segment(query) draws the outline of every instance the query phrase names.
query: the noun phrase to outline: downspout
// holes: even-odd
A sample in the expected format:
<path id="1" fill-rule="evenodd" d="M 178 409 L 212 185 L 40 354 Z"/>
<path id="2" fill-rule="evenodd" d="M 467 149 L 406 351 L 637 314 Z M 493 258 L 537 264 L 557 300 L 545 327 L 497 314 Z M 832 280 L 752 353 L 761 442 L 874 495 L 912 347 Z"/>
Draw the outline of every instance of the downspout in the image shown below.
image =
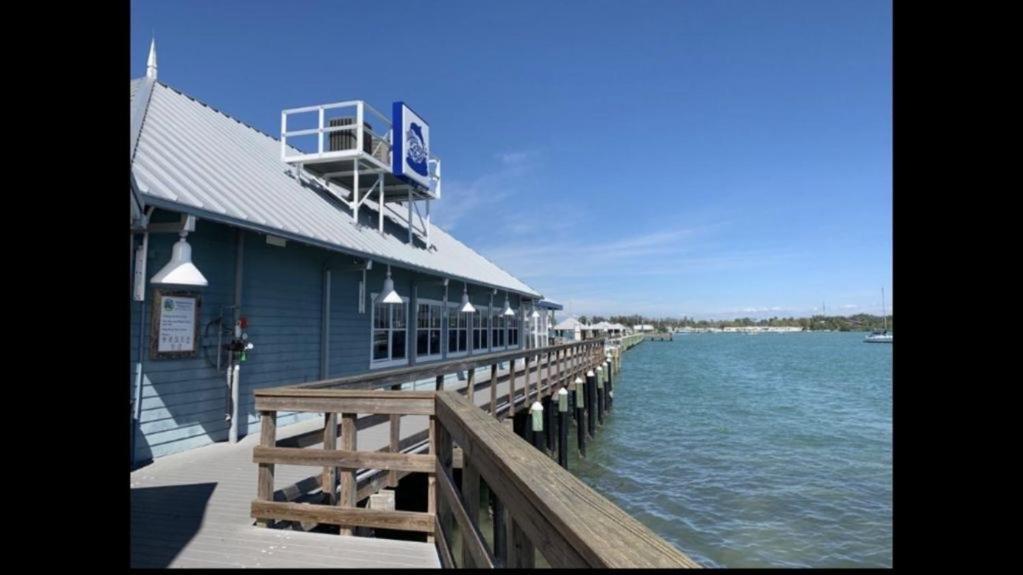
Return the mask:
<path id="1" fill-rule="evenodd" d="M 235 352 L 231 352 L 228 367 L 228 372 L 231 383 L 231 405 L 229 439 L 230 443 L 237 443 L 239 428 L 240 386 L 238 358 L 235 357 Z M 234 326 L 238 325 L 241 315 L 242 281 L 244 244 L 245 231 L 237 229 L 237 247 L 235 277 L 234 312 Z"/>
<path id="2" fill-rule="evenodd" d="M 134 392 L 132 398 L 132 426 L 130 438 L 131 468 L 135 467 L 136 462 L 135 445 L 135 437 L 140 431 L 140 422 L 142 403 L 142 394 L 145 330 L 145 317 L 146 305 L 145 301 L 147 274 L 148 248 L 148 232 L 144 231 L 142 242 L 135 254 L 136 258 L 135 263 L 133 293 L 134 299 L 139 302 L 140 307 L 139 316 L 136 366 L 135 373 Z M 146 213 L 143 224 L 148 225 L 148 221 L 155 208 L 149 207 Z"/>

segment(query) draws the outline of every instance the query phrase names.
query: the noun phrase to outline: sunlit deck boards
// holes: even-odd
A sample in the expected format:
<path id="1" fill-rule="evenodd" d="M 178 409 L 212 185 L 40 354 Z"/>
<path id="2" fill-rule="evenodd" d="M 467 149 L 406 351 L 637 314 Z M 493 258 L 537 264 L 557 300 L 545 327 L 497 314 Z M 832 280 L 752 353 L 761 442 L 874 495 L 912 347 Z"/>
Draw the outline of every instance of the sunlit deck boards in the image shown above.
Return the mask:
<path id="1" fill-rule="evenodd" d="M 337 535 L 255 527 L 248 508 L 256 495 L 256 464 L 252 463 L 252 451 L 259 438 L 255 433 L 234 444 L 220 443 L 159 459 L 131 474 L 131 563 L 133 567 L 390 567 L 440 567 L 434 544 L 362 537 L 342 537 Z M 279 465 L 277 483 L 280 487 L 308 477 L 309 468 Z M 306 421 L 281 429 L 281 438 L 323 426 L 321 421 Z"/>
<path id="2" fill-rule="evenodd" d="M 252 462 L 252 452 L 259 439 L 258 434 L 250 434 L 236 444 L 220 443 L 161 458 L 131 473 L 131 561 L 133 567 L 346 567 L 440 567 L 435 546 L 429 543 L 355 537 L 256 527 L 250 516 L 250 504 L 257 494 L 256 464 Z M 358 431 L 359 447 L 378 448 L 388 444 L 389 425 L 385 423 Z M 276 472 L 275 487 L 279 489 L 307 478 L 312 471 L 307 467 L 279 465 Z M 278 440 L 322 428 L 323 420 L 309 420 L 279 429 Z M 401 434 L 404 439 L 426 429 L 427 417 L 407 416 L 402 419 Z M 482 406 L 489 404 L 489 388 L 476 390 L 475 403 Z M 524 380 L 520 362 L 515 383 L 520 404 Z M 499 406 L 503 402 L 509 385 L 503 382 L 498 385 Z M 466 381 L 447 381 L 445 389 L 464 389 Z M 534 394 L 537 374 L 532 373 L 531 390 Z M 483 381 L 482 370 L 476 380 Z"/>

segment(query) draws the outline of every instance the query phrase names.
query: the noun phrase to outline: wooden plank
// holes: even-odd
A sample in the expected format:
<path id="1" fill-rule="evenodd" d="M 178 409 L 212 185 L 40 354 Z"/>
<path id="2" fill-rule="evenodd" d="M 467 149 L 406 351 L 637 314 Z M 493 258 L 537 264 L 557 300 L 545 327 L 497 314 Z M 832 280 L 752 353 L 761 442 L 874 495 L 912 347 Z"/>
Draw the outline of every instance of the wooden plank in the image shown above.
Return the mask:
<path id="1" fill-rule="evenodd" d="M 426 454 L 406 454 L 402 453 L 349 451 L 336 449 L 268 448 L 258 446 L 253 449 L 253 462 L 311 466 L 329 466 L 349 470 L 372 469 L 430 473 L 435 470 L 435 456 Z"/>
<path id="2" fill-rule="evenodd" d="M 442 469 L 450 476 L 452 472 L 452 455 L 453 448 L 451 436 L 440 422 L 434 419 L 436 423 L 433 427 L 435 441 L 437 464 L 437 471 Z M 440 480 L 435 472 L 431 477 L 435 481 L 433 493 L 435 504 L 434 508 L 442 529 L 446 535 L 451 533 L 453 526 L 453 519 L 449 504 L 445 505 L 445 499 L 437 495 L 438 488 L 437 484 Z M 447 537 L 449 544 L 451 543 L 451 538 Z"/>
<path id="3" fill-rule="evenodd" d="M 442 568 L 447 569 L 452 569 L 456 567 L 445 535 L 439 523 L 439 518 L 434 517 L 435 524 L 434 531 L 434 535 L 436 538 L 435 544 Z"/>
<path id="4" fill-rule="evenodd" d="M 462 501 L 464 505 L 464 511 L 471 526 L 467 528 L 462 527 L 463 545 L 463 565 L 477 567 L 493 568 L 495 563 L 492 555 L 485 543 L 479 527 L 480 476 L 471 459 L 465 458 L 463 462 L 462 483 Z"/>
<path id="5" fill-rule="evenodd" d="M 340 495 L 338 502 L 342 509 L 356 507 L 356 470 L 346 470 L 341 472 L 340 479 Z M 343 451 L 355 452 L 357 448 L 357 432 L 355 424 L 356 413 L 342 413 L 341 417 L 342 423 L 342 447 Z M 341 524 L 340 535 L 352 535 L 352 529 L 348 526 Z"/>
<path id="6" fill-rule="evenodd" d="M 535 567 L 535 548 L 519 525 L 517 521 L 511 519 L 509 532 L 510 540 L 508 546 L 509 553 L 508 564 L 508 568 L 520 568 L 531 569 Z"/>
<path id="7" fill-rule="evenodd" d="M 437 515 L 437 506 L 436 479 L 435 474 L 430 474 L 427 479 L 428 483 L 427 504 L 429 514 Z M 436 457 L 438 453 L 437 422 L 435 417 L 431 416 L 428 424 L 429 442 L 429 453 Z M 437 541 L 438 547 L 443 540 L 443 531 L 439 526 L 434 530 L 438 537 Z M 445 541 L 443 546 L 446 553 L 450 556 L 450 552 Z M 434 536 L 427 536 L 427 542 L 434 542 Z"/>
<path id="8" fill-rule="evenodd" d="M 436 474 L 439 489 L 439 493 L 445 503 L 445 508 L 451 511 L 459 526 L 463 542 L 463 560 L 462 567 L 481 567 L 494 568 L 494 562 L 476 523 L 470 517 L 465 506 L 466 504 L 455 488 L 448 471 L 438 464 Z M 445 529 L 445 534 L 451 530 Z"/>
<path id="9" fill-rule="evenodd" d="M 321 452 L 327 450 L 336 450 L 338 433 L 337 413 L 328 413 L 324 415 L 325 421 L 323 444 L 324 450 L 315 450 Z M 323 468 L 323 476 L 321 484 L 327 497 L 327 504 L 336 504 L 337 465 L 328 465 Z M 275 461 L 269 460 L 263 461 L 259 459 L 274 452 L 283 453 L 305 452 L 305 449 L 283 448 L 266 448 L 256 447 L 254 451 L 254 462 L 259 463 L 267 462 L 272 463 L 285 463 L 285 461 Z"/>
<path id="10" fill-rule="evenodd" d="M 389 416 L 390 420 L 389 437 L 389 448 L 392 453 L 396 453 L 400 452 L 400 427 L 401 415 L 393 414 Z M 396 471 L 390 471 L 387 484 L 391 487 L 397 487 L 399 479 Z"/>
<path id="11" fill-rule="evenodd" d="M 490 413 L 496 417 L 497 413 L 497 397 L 498 375 L 497 377 L 498 368 L 498 364 L 491 364 L 490 371 Z"/>
<path id="12" fill-rule="evenodd" d="M 440 375 L 463 371 L 496 363 L 503 363 L 519 359 L 536 352 L 532 349 L 525 349 L 470 356 L 456 359 L 378 371 L 371 373 L 263 389 L 254 392 L 257 396 L 272 393 L 289 393 L 283 390 L 315 390 L 320 389 L 351 390 L 374 389 L 412 381 L 428 379 Z M 550 349 L 572 349 L 581 348 L 589 343 L 577 342 L 571 342 L 548 347 Z"/>
<path id="13" fill-rule="evenodd" d="M 291 521 L 322 523 L 347 527 L 355 526 L 429 533 L 434 533 L 434 517 L 428 513 L 404 511 L 391 511 L 283 502 L 274 502 L 252 501 L 250 513 L 251 517 Z"/>
<path id="14" fill-rule="evenodd" d="M 436 418 L 474 463 L 488 485 L 502 501 L 527 538 L 553 567 L 698 567 L 698 564 L 581 481 L 457 394 L 438 393 Z"/>
<path id="15" fill-rule="evenodd" d="M 387 398 L 335 397 L 257 396 L 255 401 L 257 410 L 262 411 L 274 410 L 279 411 L 328 412 L 339 412 L 381 414 L 431 415 L 433 411 L 433 399 L 429 397 L 423 398 L 414 397 L 402 398 L 394 396 Z"/>
<path id="16" fill-rule="evenodd" d="M 258 466 L 257 493 L 258 499 L 265 501 L 272 501 L 274 494 L 274 479 L 275 469 L 273 464 L 267 463 L 263 463 Z M 263 411 L 261 414 L 261 426 L 260 445 L 269 447 L 275 445 L 276 435 L 276 411 Z M 262 522 L 262 526 L 268 526 L 268 523 Z"/>

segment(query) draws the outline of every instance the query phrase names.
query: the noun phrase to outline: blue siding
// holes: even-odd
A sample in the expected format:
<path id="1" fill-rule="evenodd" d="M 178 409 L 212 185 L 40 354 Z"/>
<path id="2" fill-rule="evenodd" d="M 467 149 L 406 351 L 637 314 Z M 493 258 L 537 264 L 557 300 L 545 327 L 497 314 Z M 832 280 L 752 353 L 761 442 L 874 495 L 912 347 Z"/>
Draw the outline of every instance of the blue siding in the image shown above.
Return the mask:
<path id="1" fill-rule="evenodd" d="M 290 241 L 284 248 L 268 245 L 263 235 L 245 232 L 242 297 L 242 315 L 248 319 L 248 336 L 254 347 L 240 367 L 241 397 L 239 435 L 258 432 L 259 418 L 254 409 L 253 391 L 260 388 L 320 380 L 324 269 L 332 268 L 328 378 L 366 372 L 370 367 L 371 315 L 370 294 L 381 290 L 387 266 L 378 264 L 367 275 L 365 313 L 358 313 L 358 285 L 363 273 L 342 268 L 351 265 L 351 258 Z M 197 358 L 152 360 L 148 355 L 152 287 L 147 293 L 142 414 L 136 440 L 136 459 L 142 461 L 228 439 L 229 423 L 225 417 L 230 403 L 224 374 L 210 365 L 200 352 Z M 220 315 L 221 307 L 234 305 L 237 229 L 201 220 L 188 239 L 193 249 L 193 260 L 210 282 L 201 292 L 200 338 L 206 324 Z M 439 278 L 392 267 L 392 277 L 400 294 L 410 298 L 406 358 L 415 352 L 415 296 L 441 301 L 444 293 Z M 175 234 L 151 234 L 147 273 L 150 278 L 168 261 Z M 132 303 L 132 363 L 137 356 L 139 303 Z M 490 292 L 477 287 L 470 296 L 475 305 L 488 305 Z M 279 426 L 318 415 L 281 413 Z M 449 289 L 449 301 L 459 301 L 462 285 L 453 281 Z M 158 211 L 154 221 L 176 221 L 179 215 Z M 504 294 L 495 295 L 495 305 L 503 305 Z M 228 322 L 234 321 L 232 309 L 224 313 Z M 519 297 L 512 296 L 512 306 L 519 308 Z"/>

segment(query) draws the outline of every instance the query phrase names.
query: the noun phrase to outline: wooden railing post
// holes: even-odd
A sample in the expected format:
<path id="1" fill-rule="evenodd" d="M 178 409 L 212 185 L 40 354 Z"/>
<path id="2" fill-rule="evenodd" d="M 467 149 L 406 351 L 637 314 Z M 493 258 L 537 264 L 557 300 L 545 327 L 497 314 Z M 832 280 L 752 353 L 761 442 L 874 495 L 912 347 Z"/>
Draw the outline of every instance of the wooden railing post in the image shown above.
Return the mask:
<path id="1" fill-rule="evenodd" d="M 463 449 L 463 463 L 461 492 L 465 505 L 465 510 L 471 523 L 478 527 L 479 523 L 480 479 L 479 472 L 467 451 Z M 482 567 L 479 565 L 475 565 L 472 559 L 472 554 L 470 550 L 472 535 L 468 530 L 462 529 L 462 567 Z"/>
<path id="2" fill-rule="evenodd" d="M 513 517 L 509 517 L 510 521 L 508 552 L 508 568 L 534 568 L 535 560 L 535 550 L 533 545 Z"/>
<path id="3" fill-rule="evenodd" d="M 490 413 L 495 417 L 497 417 L 496 409 L 498 377 L 497 375 L 498 371 L 498 364 L 492 364 L 490 368 Z"/>
<path id="4" fill-rule="evenodd" d="M 337 467 L 324 467 L 321 482 L 321 490 L 325 496 L 325 502 L 330 505 L 336 505 L 337 501 Z M 324 434 L 323 449 L 328 450 L 333 450 L 337 449 L 337 414 L 332 412 L 324 414 Z"/>
<path id="5" fill-rule="evenodd" d="M 401 414 L 390 414 L 389 447 L 391 453 L 400 453 L 400 428 Z M 398 483 L 397 471 L 389 471 L 388 482 L 388 487 L 396 487 Z"/>
<path id="6" fill-rule="evenodd" d="M 526 356 L 524 359 L 524 395 L 523 410 L 528 411 L 530 406 L 531 384 L 530 380 L 531 372 L 531 356 Z"/>
<path id="7" fill-rule="evenodd" d="M 467 380 L 467 386 L 465 392 L 466 397 L 475 405 L 475 374 L 476 368 L 472 367 L 468 369 Z"/>
<path id="8" fill-rule="evenodd" d="M 433 473 L 428 474 L 427 512 L 435 517 L 435 524 L 440 525 L 436 520 L 438 503 L 437 499 L 436 472 L 436 468 Z M 437 430 L 439 423 L 436 416 L 430 416 L 428 432 L 429 436 L 429 453 L 435 456 L 438 454 Z M 435 543 L 435 535 L 427 535 L 427 542 Z"/>
<path id="9" fill-rule="evenodd" d="M 515 373 L 516 369 L 515 365 L 517 360 L 511 360 L 509 363 L 509 391 L 508 395 L 509 403 L 509 407 L 506 413 L 508 418 L 509 417 L 513 418 L 516 412 L 515 405 L 515 383 L 516 377 Z"/>
<path id="10" fill-rule="evenodd" d="M 274 480 L 275 466 L 271 463 L 260 463 L 258 469 L 257 500 L 272 502 L 274 491 Z M 261 423 L 260 446 L 265 447 L 276 447 L 276 411 L 261 411 Z M 265 527 L 272 523 L 268 520 L 260 520 L 256 523 Z"/>
<path id="11" fill-rule="evenodd" d="M 339 505 L 344 508 L 355 508 L 357 488 L 355 469 L 341 471 L 341 476 Z M 357 434 L 356 421 L 357 413 L 341 413 L 341 441 L 343 450 L 353 452 L 357 450 Z M 341 526 L 340 535 L 352 535 L 352 527 Z"/>
<path id="12" fill-rule="evenodd" d="M 449 433 L 439 421 L 433 416 L 430 420 L 435 423 L 430 427 L 434 433 L 437 461 L 436 474 L 444 473 L 449 477 L 453 477 L 453 444 Z M 436 485 L 434 485 L 434 492 L 432 496 L 436 501 L 435 511 L 438 521 L 439 528 L 444 530 L 444 539 L 451 545 L 450 535 L 453 529 L 453 517 L 451 509 L 443 503 L 443 499 L 437 499 L 436 490 Z M 436 475 L 433 480 L 436 481 Z"/>
<path id="13" fill-rule="evenodd" d="M 507 530 L 506 525 L 507 512 L 503 503 L 491 488 L 490 492 L 493 514 L 493 548 L 496 564 L 500 567 L 506 567 L 508 564 Z"/>

